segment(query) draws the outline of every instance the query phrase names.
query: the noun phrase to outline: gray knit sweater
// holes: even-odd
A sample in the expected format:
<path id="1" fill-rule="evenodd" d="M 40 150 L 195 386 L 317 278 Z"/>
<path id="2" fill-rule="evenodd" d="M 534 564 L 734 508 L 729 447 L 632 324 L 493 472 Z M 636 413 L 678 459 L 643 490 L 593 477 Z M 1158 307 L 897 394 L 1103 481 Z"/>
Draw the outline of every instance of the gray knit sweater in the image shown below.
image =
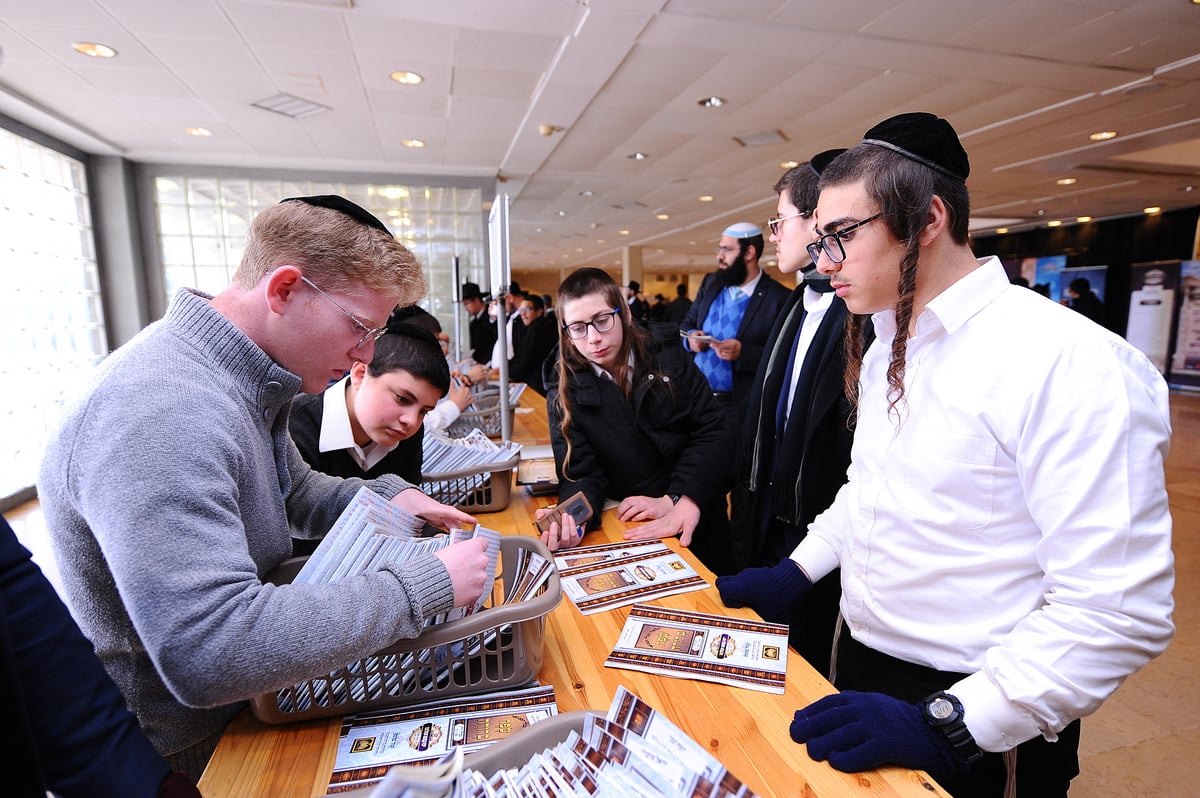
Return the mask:
<path id="1" fill-rule="evenodd" d="M 388 498 L 408 486 L 396 476 L 370 482 L 332 478 L 312 471 L 301 459 L 287 432 L 288 410 L 301 380 L 275 363 L 198 292 L 179 292 L 165 315 L 103 361 L 83 396 L 65 407 L 61 428 L 49 440 L 39 479 L 39 493 L 72 612 L 159 752 L 172 755 L 220 731 L 249 697 L 329 671 L 418 632 L 422 618 L 453 606 L 450 575 L 436 558 L 425 558 L 333 585 L 263 585 L 263 576 L 290 555 L 290 536 L 320 537 L 363 483 Z"/>

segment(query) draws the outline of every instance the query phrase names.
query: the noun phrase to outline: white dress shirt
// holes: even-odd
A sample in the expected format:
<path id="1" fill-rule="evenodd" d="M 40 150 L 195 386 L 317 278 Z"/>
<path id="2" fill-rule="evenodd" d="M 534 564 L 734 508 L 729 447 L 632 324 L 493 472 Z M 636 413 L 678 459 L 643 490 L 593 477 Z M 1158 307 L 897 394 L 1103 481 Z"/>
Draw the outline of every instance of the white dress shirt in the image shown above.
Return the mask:
<path id="1" fill-rule="evenodd" d="M 831 306 L 836 295 L 832 292 L 818 292 L 806 286 L 802 296 L 805 312 L 795 347 L 794 364 L 789 385 L 784 388 L 788 391 L 785 405 L 785 423 L 790 416 L 796 388 L 808 350 L 824 317 Z"/>
<path id="2" fill-rule="evenodd" d="M 1171 521 L 1162 468 L 1170 436 L 1167 386 L 1143 353 L 1080 315 L 1008 281 L 998 260 L 991 257 L 928 304 L 908 342 L 904 399 L 893 412 L 888 409 L 886 371 L 896 324 L 891 310 L 873 316 L 877 339 L 864 358 L 857 425 L 847 483 L 791 556 L 815 579 L 841 565 L 843 615 L 854 638 L 877 651 L 936 669 L 971 674 L 947 689 L 963 702 L 967 726 L 983 750 L 1004 751 L 1039 734 L 1052 741 L 1066 724 L 1095 710 L 1129 675 L 1164 650 L 1173 633 Z"/>
<path id="3" fill-rule="evenodd" d="M 389 446 L 381 446 L 373 441 L 364 446 L 360 446 L 355 442 L 349 416 L 349 412 L 346 402 L 346 389 L 351 377 L 347 376 L 325 390 L 323 399 L 322 416 L 319 440 L 319 451 L 324 452 L 347 449 L 352 458 L 365 472 L 369 470 L 399 445 L 399 441 Z"/>

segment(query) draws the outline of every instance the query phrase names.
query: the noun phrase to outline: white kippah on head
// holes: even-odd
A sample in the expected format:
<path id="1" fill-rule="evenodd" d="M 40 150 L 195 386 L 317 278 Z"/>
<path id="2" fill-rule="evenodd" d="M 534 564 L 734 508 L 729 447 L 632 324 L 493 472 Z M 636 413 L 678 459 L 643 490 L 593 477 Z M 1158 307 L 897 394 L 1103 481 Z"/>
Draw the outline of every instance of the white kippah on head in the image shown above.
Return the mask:
<path id="1" fill-rule="evenodd" d="M 746 222 L 738 222 L 730 225 L 724 230 L 723 235 L 739 239 L 749 238 L 762 235 L 761 229 L 752 223 Z"/>

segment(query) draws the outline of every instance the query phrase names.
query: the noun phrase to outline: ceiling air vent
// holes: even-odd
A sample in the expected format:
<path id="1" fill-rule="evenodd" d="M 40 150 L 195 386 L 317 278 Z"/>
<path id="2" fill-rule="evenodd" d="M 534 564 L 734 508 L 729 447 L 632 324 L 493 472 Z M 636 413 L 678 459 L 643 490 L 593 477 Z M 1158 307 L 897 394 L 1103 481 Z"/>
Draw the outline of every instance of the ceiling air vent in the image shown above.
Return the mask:
<path id="1" fill-rule="evenodd" d="M 732 137 L 735 142 L 744 147 L 750 147 L 783 142 L 788 141 L 787 137 L 779 130 L 770 130 L 740 135 Z"/>
<path id="2" fill-rule="evenodd" d="M 332 109 L 327 106 L 316 103 L 285 93 L 281 93 L 272 97 L 254 102 L 253 106 L 294 118 L 305 118 Z"/>

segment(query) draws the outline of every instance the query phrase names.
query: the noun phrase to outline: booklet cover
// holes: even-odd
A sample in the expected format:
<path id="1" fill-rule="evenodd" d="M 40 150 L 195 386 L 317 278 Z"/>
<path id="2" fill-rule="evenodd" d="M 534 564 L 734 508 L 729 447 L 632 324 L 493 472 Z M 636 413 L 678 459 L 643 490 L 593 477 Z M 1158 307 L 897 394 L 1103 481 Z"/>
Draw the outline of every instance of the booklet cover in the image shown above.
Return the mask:
<path id="1" fill-rule="evenodd" d="M 701 680 L 779 694 L 784 694 L 788 645 L 788 629 L 786 625 L 637 604 L 631 610 L 614 649 L 604 663 L 609 667 L 630 669 L 674 677 Z"/>
<path id="2" fill-rule="evenodd" d="M 436 763 L 457 747 L 466 753 L 483 748 L 558 713 L 553 686 L 546 685 L 520 690 L 472 696 L 404 708 L 351 715 L 344 718 L 328 794 L 350 791 L 382 780 L 392 766 L 398 764 L 423 765 Z"/>
<path id="3" fill-rule="evenodd" d="M 545 741 L 543 750 L 526 759 L 515 759 L 505 768 L 485 773 L 464 766 L 462 761 L 446 754 L 436 765 L 424 768 L 394 767 L 368 798 L 410 798 L 416 796 L 453 796 L 457 798 L 565 798 L 569 796 L 619 796 L 625 798 L 756 798 L 755 793 L 698 743 L 626 688 L 620 687 L 605 718 L 588 713 L 579 728 Z"/>
<path id="4" fill-rule="evenodd" d="M 708 584 L 681 556 L 673 552 L 661 540 L 606 544 L 572 549 L 555 557 L 563 591 L 583 614 L 587 615 L 654 598 L 707 588 Z"/>

